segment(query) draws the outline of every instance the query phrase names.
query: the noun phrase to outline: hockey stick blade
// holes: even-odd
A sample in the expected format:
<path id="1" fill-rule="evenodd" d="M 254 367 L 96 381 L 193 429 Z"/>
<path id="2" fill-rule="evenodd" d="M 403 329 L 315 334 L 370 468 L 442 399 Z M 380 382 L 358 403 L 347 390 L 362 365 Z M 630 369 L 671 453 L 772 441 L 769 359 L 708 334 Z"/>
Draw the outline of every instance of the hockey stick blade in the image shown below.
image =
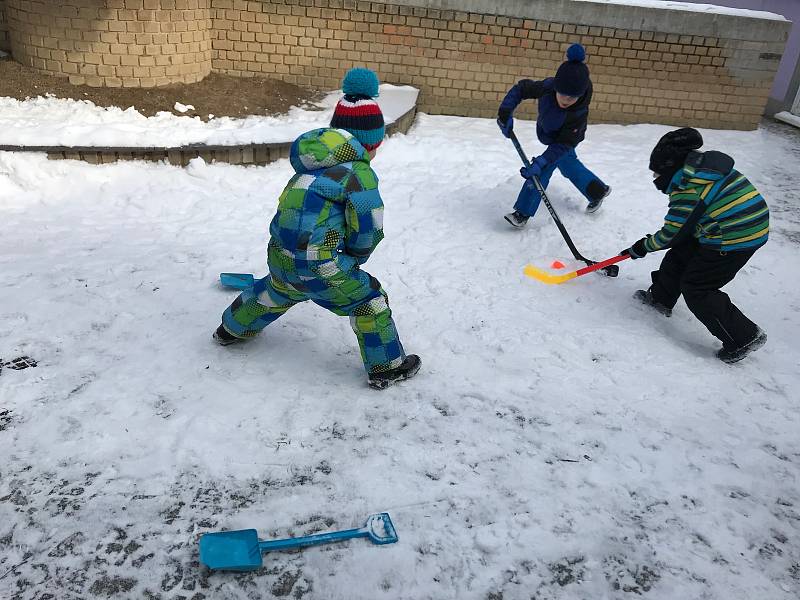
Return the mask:
<path id="1" fill-rule="evenodd" d="M 532 278 L 547 284 L 560 284 L 588 273 L 604 269 L 610 266 L 616 266 L 618 275 L 618 267 L 614 264 L 631 257 L 628 255 L 619 255 L 569 273 L 558 275 L 554 275 L 532 265 L 527 265 L 524 270 L 524 274 Z"/>
<path id="2" fill-rule="evenodd" d="M 524 269 L 524 274 L 532 278 L 547 284 L 560 284 L 573 279 L 578 276 L 576 271 L 561 275 L 554 275 L 540 269 L 532 265 L 527 265 Z"/>

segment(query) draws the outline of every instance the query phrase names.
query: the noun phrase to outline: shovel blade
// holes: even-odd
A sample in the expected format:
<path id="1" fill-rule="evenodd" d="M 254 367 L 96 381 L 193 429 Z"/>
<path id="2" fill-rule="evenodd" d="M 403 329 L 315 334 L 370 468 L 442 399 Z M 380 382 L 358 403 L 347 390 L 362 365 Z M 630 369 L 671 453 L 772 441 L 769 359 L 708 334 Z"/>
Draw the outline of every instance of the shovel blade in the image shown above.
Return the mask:
<path id="1" fill-rule="evenodd" d="M 239 290 L 243 290 L 254 284 L 254 278 L 253 274 L 247 273 L 220 273 L 220 282 L 222 286 Z"/>
<path id="2" fill-rule="evenodd" d="M 398 536 L 388 513 L 385 512 L 376 514 L 370 515 L 365 526 L 367 530 L 368 537 L 374 544 L 388 544 L 398 542 Z"/>
<path id="3" fill-rule="evenodd" d="M 249 571 L 262 567 L 262 557 L 256 529 L 248 529 L 204 534 L 200 539 L 200 562 L 213 570 Z"/>

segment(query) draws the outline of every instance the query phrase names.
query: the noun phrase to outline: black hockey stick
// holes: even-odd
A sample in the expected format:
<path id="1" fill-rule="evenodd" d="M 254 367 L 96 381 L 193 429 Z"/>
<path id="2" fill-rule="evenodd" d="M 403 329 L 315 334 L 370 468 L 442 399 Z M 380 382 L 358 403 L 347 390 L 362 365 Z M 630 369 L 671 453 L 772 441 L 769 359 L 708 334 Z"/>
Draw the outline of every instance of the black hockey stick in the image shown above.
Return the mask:
<path id="1" fill-rule="evenodd" d="M 578 251 L 548 198 L 542 185 L 537 176 L 531 178 L 548 210 L 575 259 L 582 261 L 591 266 L 597 262 L 586 258 Z M 525 166 L 530 168 L 530 163 L 515 134 L 512 129 L 509 136 Z M 609 277 L 616 277 L 619 272 L 619 266 L 613 264 L 599 270 Z"/>

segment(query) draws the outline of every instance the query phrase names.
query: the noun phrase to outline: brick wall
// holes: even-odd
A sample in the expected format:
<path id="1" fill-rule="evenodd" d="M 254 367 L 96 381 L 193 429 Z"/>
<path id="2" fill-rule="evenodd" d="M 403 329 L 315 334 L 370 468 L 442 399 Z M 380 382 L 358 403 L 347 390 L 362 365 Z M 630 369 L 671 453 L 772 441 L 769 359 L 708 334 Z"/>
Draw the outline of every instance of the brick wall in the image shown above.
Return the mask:
<path id="1" fill-rule="evenodd" d="M 5 11 L 5 0 L 0 0 L 0 50 L 9 51 L 10 47 L 9 39 L 8 34 L 8 25 L 6 20 Z"/>
<path id="2" fill-rule="evenodd" d="M 413 85 L 421 90 L 420 109 L 430 113 L 492 117 L 503 94 L 520 77 L 541 78 L 553 75 L 571 41 L 584 43 L 595 87 L 592 115 L 593 122 L 655 122 L 713 127 L 752 129 L 758 125 L 791 26 L 785 21 L 697 12 L 559 0 L 394 0 L 390 1 L 327 0 L 0 0 L 0 8 L 5 2 L 12 53 L 21 63 L 91 85 L 148 86 L 197 81 L 212 70 L 240 76 L 274 76 L 299 85 L 336 89 L 345 70 L 357 64 L 374 68 L 384 82 Z M 523 115 L 532 116 L 533 103 L 526 103 Z"/>
<path id="3" fill-rule="evenodd" d="M 150 87 L 179 82 L 188 83 L 199 81 L 211 71 L 210 24 L 210 0 L 61 0 L 57 3 L 46 0 L 5 0 L 12 54 L 15 60 L 33 68 L 68 77 L 72 83 L 116 87 Z"/>
<path id="4" fill-rule="evenodd" d="M 346 68 L 359 64 L 375 69 L 383 81 L 420 87 L 420 111 L 486 117 L 494 115 L 500 99 L 512 84 L 522 77 L 543 78 L 553 75 L 571 41 L 585 44 L 595 89 L 592 111 L 593 122 L 650 122 L 744 129 L 755 129 L 763 111 L 790 26 L 784 22 L 694 13 L 675 15 L 675 11 L 547 0 L 494 2 L 432 0 L 383 2 L 347 0 L 268 1 L 212 0 L 212 69 L 239 76 L 274 75 L 292 83 L 336 89 Z M 472 12 L 435 7 L 473 5 Z M 501 10 L 531 17 L 489 14 Z M 527 116 L 532 116 L 532 103 L 527 103 Z M 646 24 L 634 29 L 629 23 Z"/>

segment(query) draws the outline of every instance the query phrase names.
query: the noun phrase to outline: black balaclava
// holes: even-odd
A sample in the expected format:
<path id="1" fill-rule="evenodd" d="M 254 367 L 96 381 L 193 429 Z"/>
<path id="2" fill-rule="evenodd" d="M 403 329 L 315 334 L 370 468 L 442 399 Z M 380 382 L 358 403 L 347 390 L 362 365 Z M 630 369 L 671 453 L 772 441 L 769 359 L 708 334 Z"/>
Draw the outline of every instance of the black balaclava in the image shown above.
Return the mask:
<path id="1" fill-rule="evenodd" d="M 651 153 L 649 166 L 650 170 L 659 175 L 654 180 L 655 187 L 665 193 L 669 184 L 676 172 L 682 168 L 690 151 L 700 148 L 703 144 L 702 136 L 698 131 L 692 128 L 683 128 L 666 133 L 659 141 Z"/>

